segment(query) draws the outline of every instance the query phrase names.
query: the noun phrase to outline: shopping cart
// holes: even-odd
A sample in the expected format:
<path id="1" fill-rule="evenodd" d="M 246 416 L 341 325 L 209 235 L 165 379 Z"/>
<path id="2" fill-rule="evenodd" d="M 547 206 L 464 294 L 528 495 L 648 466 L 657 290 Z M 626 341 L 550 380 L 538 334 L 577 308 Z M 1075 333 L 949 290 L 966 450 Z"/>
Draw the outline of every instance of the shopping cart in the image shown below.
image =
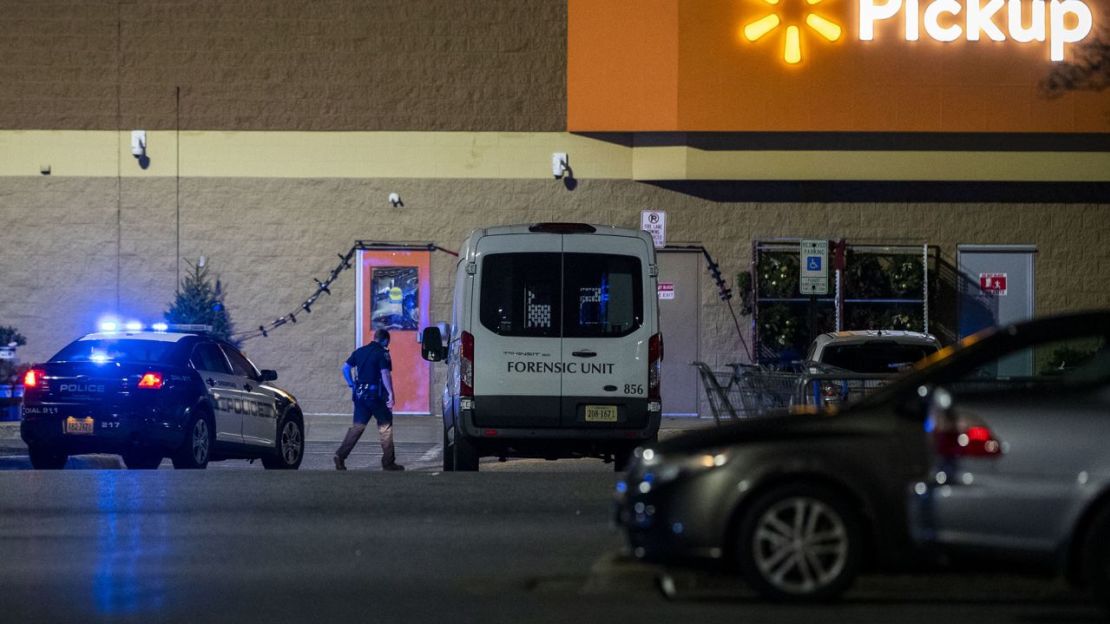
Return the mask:
<path id="1" fill-rule="evenodd" d="M 732 420 L 757 416 L 788 407 L 796 402 L 799 388 L 799 374 L 795 372 L 775 370 L 760 366 L 744 364 L 730 364 L 728 370 L 716 371 L 703 362 L 693 362 L 699 373 L 715 422 L 720 425 L 722 417 Z"/>

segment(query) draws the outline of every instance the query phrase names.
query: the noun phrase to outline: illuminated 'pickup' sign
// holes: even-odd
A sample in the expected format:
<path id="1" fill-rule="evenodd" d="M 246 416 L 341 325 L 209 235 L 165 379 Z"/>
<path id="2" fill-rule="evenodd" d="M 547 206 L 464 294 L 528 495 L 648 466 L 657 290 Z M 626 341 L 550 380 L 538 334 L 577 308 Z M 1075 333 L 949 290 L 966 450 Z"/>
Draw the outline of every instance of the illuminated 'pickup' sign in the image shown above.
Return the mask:
<path id="1" fill-rule="evenodd" d="M 1065 45 L 1083 41 L 1092 30 L 1093 20 L 1090 8 L 1081 0 L 1030 0 L 988 0 L 985 4 L 978 0 L 966 0 L 966 6 L 958 0 L 889 0 L 882 2 L 875 0 L 860 0 L 860 24 L 859 39 L 866 41 L 874 40 L 875 24 L 893 18 L 902 12 L 906 15 L 904 36 L 907 41 L 917 41 L 921 36 L 922 27 L 928 37 L 940 42 L 950 42 L 963 38 L 969 41 L 978 41 L 983 36 L 995 41 L 1012 40 L 1019 43 L 1049 42 L 1051 61 L 1063 61 Z M 1005 32 L 999 27 L 994 18 L 1004 13 L 1006 26 Z M 925 9 L 922 15 L 921 4 Z"/>

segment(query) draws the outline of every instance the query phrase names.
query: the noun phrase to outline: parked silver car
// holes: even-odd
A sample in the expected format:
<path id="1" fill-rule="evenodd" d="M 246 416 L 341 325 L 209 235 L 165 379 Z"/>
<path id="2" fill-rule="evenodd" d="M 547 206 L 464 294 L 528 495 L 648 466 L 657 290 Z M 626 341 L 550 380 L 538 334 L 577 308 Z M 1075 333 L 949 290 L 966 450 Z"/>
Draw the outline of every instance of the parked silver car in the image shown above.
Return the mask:
<path id="1" fill-rule="evenodd" d="M 926 426 L 932 437 L 931 466 L 925 479 L 912 485 L 910 512 L 912 534 L 916 542 L 940 551 L 955 562 L 992 560 L 1065 573 L 1070 580 L 1090 582 L 1097 596 L 1110 604 L 1110 343 L 1110 321 L 1105 324 L 1075 323 L 1014 337 L 988 361 L 953 371 L 945 378 L 934 381 Z"/>
<path id="2" fill-rule="evenodd" d="M 625 479 L 617 484 L 614 512 L 635 557 L 672 564 L 715 564 L 740 573 L 759 593 L 771 599 L 794 601 L 828 600 L 842 594 L 861 570 L 901 570 L 968 546 L 1006 561 L 1021 560 L 1088 586 L 1104 601 L 1110 592 L 1110 310 L 1044 318 L 976 334 L 921 361 L 872 394 L 844 407 L 747 419 L 721 427 L 690 432 L 638 449 Z"/>

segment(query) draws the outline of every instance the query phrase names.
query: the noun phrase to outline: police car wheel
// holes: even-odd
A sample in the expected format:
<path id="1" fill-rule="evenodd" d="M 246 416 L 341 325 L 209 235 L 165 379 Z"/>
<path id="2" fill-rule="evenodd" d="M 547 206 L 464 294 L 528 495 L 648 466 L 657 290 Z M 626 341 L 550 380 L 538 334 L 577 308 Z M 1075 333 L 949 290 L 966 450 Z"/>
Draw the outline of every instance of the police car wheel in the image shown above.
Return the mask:
<path id="1" fill-rule="evenodd" d="M 63 468 L 69 459 L 66 453 L 52 449 L 33 446 L 29 446 L 29 457 L 33 468 L 40 470 L 59 470 Z"/>
<path id="2" fill-rule="evenodd" d="M 181 446 L 171 459 L 175 469 L 205 469 L 210 459 L 213 446 L 213 429 L 207 415 L 202 413 L 196 413 L 191 418 L 188 425 L 185 429 L 186 435 Z"/>
<path id="3" fill-rule="evenodd" d="M 276 469 L 295 470 L 300 466 L 304 453 L 304 437 L 302 421 L 294 416 L 286 416 L 280 421 L 274 454 L 262 457 L 262 464 L 267 469 Z"/>
<path id="4" fill-rule="evenodd" d="M 161 464 L 163 457 L 161 454 L 147 450 L 135 450 L 123 454 L 122 456 L 124 463 L 128 469 L 136 470 L 148 470 L 157 469 Z"/>

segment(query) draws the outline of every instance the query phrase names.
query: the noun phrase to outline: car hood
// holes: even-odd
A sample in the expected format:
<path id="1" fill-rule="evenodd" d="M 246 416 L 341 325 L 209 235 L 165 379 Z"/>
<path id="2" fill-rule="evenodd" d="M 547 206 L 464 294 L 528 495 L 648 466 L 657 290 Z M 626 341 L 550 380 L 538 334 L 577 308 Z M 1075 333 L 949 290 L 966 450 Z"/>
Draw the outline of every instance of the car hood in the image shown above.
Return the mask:
<path id="1" fill-rule="evenodd" d="M 775 414 L 748 419 L 711 428 L 692 430 L 660 442 L 652 447 L 657 452 L 664 454 L 688 453 L 741 443 L 786 439 L 795 440 L 807 438 L 852 435 L 860 435 L 876 431 L 876 420 L 871 414 L 851 413 L 836 414 L 829 412 L 798 414 L 783 412 Z"/>

